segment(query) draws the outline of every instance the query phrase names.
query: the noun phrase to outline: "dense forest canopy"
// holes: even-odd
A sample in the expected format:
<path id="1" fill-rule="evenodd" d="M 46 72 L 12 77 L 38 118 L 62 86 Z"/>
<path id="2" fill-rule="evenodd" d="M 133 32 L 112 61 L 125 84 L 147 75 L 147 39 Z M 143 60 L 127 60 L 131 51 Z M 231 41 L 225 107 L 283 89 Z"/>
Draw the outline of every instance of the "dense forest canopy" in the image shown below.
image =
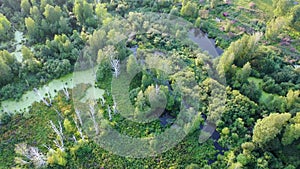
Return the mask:
<path id="1" fill-rule="evenodd" d="M 296 169 L 300 167 L 300 75 L 300 0 L 106 0 L 1 0 L 0 7 L 0 168 L 184 168 L 188 169 L 205 168 L 258 168 Z"/>

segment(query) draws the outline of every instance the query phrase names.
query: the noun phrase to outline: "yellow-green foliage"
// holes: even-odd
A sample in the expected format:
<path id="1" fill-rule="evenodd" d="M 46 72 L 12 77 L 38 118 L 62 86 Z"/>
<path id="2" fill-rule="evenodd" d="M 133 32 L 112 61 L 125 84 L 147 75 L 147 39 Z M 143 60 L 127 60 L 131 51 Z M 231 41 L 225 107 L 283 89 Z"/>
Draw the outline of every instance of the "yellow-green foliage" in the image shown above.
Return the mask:
<path id="1" fill-rule="evenodd" d="M 74 131 L 74 128 L 69 120 L 66 118 L 65 120 L 64 118 L 64 123 L 63 123 L 65 130 L 69 133 L 70 133 Z"/>
<path id="2" fill-rule="evenodd" d="M 8 19 L 4 15 L 0 13 L 0 38 L 2 41 L 2 38 L 7 38 L 7 34 L 11 27 L 11 24 Z"/>
<path id="3" fill-rule="evenodd" d="M 291 114 L 289 113 L 285 113 L 281 114 L 277 113 L 274 113 L 266 117 L 257 121 L 253 131 L 253 142 L 258 144 L 261 146 L 265 144 L 275 138 L 281 131 L 283 127 L 288 121 L 291 117 Z"/>
<path id="4" fill-rule="evenodd" d="M 297 140 L 300 136 L 300 111 L 295 117 L 290 120 L 291 124 L 288 126 L 287 126 L 285 131 L 283 135 L 282 142 L 283 145 L 287 145 L 291 144 L 294 140 Z"/>
<path id="5" fill-rule="evenodd" d="M 66 152 L 63 151 L 59 149 L 55 150 L 52 149 L 48 152 L 47 157 L 47 161 L 50 165 L 57 164 L 63 166 L 65 166 L 67 163 L 66 156 L 67 156 Z"/>

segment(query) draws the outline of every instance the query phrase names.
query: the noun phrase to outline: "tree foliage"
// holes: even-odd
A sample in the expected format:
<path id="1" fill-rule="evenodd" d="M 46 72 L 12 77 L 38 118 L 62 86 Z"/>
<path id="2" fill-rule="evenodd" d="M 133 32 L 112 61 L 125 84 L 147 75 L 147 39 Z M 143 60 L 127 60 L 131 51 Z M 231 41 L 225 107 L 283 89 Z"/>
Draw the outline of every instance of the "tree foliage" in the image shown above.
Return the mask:
<path id="1" fill-rule="evenodd" d="M 187 4 L 182 7 L 180 12 L 182 16 L 191 17 L 196 17 L 198 11 L 197 9 L 197 5 L 194 3 L 190 1 L 189 1 L 186 3 Z"/>
<path id="2" fill-rule="evenodd" d="M 76 17 L 80 24 L 90 26 L 95 26 L 96 24 L 95 20 L 93 15 L 94 15 L 93 5 L 88 2 L 85 0 L 76 0 L 74 6 L 73 11 Z"/>
<path id="3" fill-rule="evenodd" d="M 282 144 L 284 145 L 288 145 L 292 143 L 294 141 L 300 138 L 300 113 L 297 113 L 296 116 L 291 119 L 290 118 L 290 123 L 286 128 L 282 138 Z"/>
<path id="4" fill-rule="evenodd" d="M 279 34 L 283 31 L 283 29 L 287 24 L 286 18 L 280 17 L 279 17 L 272 20 L 268 23 L 267 24 L 266 31 L 265 35 L 267 39 L 271 40 L 275 40 L 277 39 Z"/>
<path id="5" fill-rule="evenodd" d="M 26 17 L 28 18 L 25 18 L 25 25 L 28 32 L 28 34 L 32 40 L 36 39 L 37 38 L 39 34 L 38 27 L 37 23 L 30 17 Z"/>
<path id="6" fill-rule="evenodd" d="M 9 20 L 1 13 L 0 14 L 0 39 L 1 39 L 0 41 L 6 40 L 9 36 L 10 34 L 9 32 L 11 28 L 11 24 Z"/>
<path id="7" fill-rule="evenodd" d="M 298 5 L 292 8 L 290 26 L 298 31 L 300 31 L 300 5 Z"/>
<path id="8" fill-rule="evenodd" d="M 55 22 L 59 21 L 60 17 L 62 17 L 62 11 L 60 7 L 58 6 L 56 6 L 54 7 L 48 4 L 47 4 L 44 9 L 44 11 L 43 15 L 44 15 L 46 20 L 51 24 L 55 23 Z"/>
<path id="9" fill-rule="evenodd" d="M 262 119 L 259 119 L 256 123 L 253 132 L 253 142 L 259 144 L 260 146 L 264 145 L 268 142 L 275 138 L 281 131 L 291 117 L 291 114 L 287 113 L 280 114 L 278 113 L 273 113 L 268 116 Z"/>
<path id="10" fill-rule="evenodd" d="M 293 2 L 292 1 L 282 0 L 273 0 L 273 5 L 277 7 L 274 10 L 274 14 L 277 16 L 284 16 L 288 14 L 293 4 Z"/>
<path id="11" fill-rule="evenodd" d="M 261 33 L 255 33 L 253 36 L 245 35 L 240 39 L 232 43 L 231 44 L 229 48 L 224 52 L 219 61 L 217 68 L 221 75 L 228 72 L 233 64 L 234 64 L 239 67 L 241 67 L 254 58 L 254 53 L 258 47 L 258 43 L 262 35 Z"/>

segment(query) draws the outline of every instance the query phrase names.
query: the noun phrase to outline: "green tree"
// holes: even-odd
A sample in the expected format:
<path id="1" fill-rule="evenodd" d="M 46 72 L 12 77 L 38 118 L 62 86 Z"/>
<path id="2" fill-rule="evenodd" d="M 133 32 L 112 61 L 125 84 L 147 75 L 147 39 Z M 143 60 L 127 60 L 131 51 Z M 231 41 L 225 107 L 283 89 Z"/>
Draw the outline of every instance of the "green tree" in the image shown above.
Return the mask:
<path id="1" fill-rule="evenodd" d="M 67 153 L 59 149 L 56 150 L 50 149 L 48 153 L 47 154 L 47 162 L 51 165 L 57 164 L 62 166 L 66 166 L 67 162 L 66 156 L 67 158 Z"/>
<path id="2" fill-rule="evenodd" d="M 210 3 L 210 7 L 213 8 L 214 8 L 218 5 L 219 5 L 220 2 L 217 0 L 211 0 Z"/>
<path id="3" fill-rule="evenodd" d="M 136 75 L 138 73 L 140 69 L 139 70 L 139 66 L 136 59 L 133 55 L 130 55 L 127 61 L 126 69 L 127 73 L 129 73 L 131 75 Z"/>
<path id="4" fill-rule="evenodd" d="M 69 118 L 65 118 L 63 124 L 64 127 L 67 133 L 75 133 L 73 132 L 77 130 L 76 129 L 72 124 L 70 120 L 67 119 Z"/>
<path id="5" fill-rule="evenodd" d="M 291 15 L 291 17 L 290 26 L 298 31 L 300 31 L 300 5 L 295 6 L 292 10 Z"/>
<path id="6" fill-rule="evenodd" d="M 101 30 L 98 30 L 94 31 L 92 36 L 89 39 L 88 43 L 90 46 L 91 55 L 96 56 L 97 56 L 99 49 L 103 49 L 105 47 L 107 40 L 107 35 L 105 31 L 100 29 Z"/>
<path id="7" fill-rule="evenodd" d="M 135 106 L 135 110 L 134 114 L 136 119 L 143 120 L 144 118 L 144 121 L 149 114 L 151 109 L 147 103 L 146 97 L 145 96 L 142 90 L 138 93 L 136 100 Z"/>
<path id="8" fill-rule="evenodd" d="M 252 138 L 253 142 L 259 144 L 259 146 L 263 146 L 268 142 L 275 138 L 281 131 L 283 127 L 288 121 L 291 117 L 291 114 L 287 113 L 280 114 L 278 113 L 273 113 L 268 116 L 262 119 L 259 119 L 256 123 L 253 132 L 253 136 Z"/>
<path id="9" fill-rule="evenodd" d="M 246 63 L 252 60 L 255 56 L 254 54 L 257 49 L 257 44 L 259 41 L 262 35 L 261 33 L 255 33 L 254 35 L 248 36 L 250 35 L 245 35 L 240 39 L 230 44 L 229 48 L 224 52 L 220 59 L 218 63 L 217 68 L 218 71 L 221 76 L 228 72 L 232 68 L 232 64 L 235 64 L 236 66 L 241 67 Z"/>
<path id="10" fill-rule="evenodd" d="M 200 169 L 200 166 L 196 164 L 191 164 L 187 166 L 186 165 L 185 169 Z"/>
<path id="11" fill-rule="evenodd" d="M 43 64 L 43 71 L 47 73 L 50 77 L 51 78 L 58 78 L 69 73 L 72 69 L 71 65 L 69 60 L 65 59 L 60 60 L 56 59 L 57 60 L 49 59 L 48 61 Z"/>
<path id="12" fill-rule="evenodd" d="M 14 11 L 20 11 L 20 0 L 13 0 L 15 1 L 9 0 L 2 0 L 1 3 L 2 5 L 3 3 L 3 7 L 6 7 L 12 9 Z"/>
<path id="13" fill-rule="evenodd" d="M 16 61 L 14 57 L 8 51 L 4 50 L 2 51 L 0 51 L 0 86 L 4 85 L 11 81 L 13 77 L 13 69 L 15 65 L 14 64 Z"/>
<path id="14" fill-rule="evenodd" d="M 88 21 L 92 19 L 93 17 L 93 8 L 92 4 L 90 4 L 85 0 L 76 0 L 74 5 L 73 12 L 75 15 L 78 21 L 83 25 L 88 25 Z"/>
<path id="15" fill-rule="evenodd" d="M 286 128 L 282 138 L 282 144 L 284 145 L 288 145 L 292 143 L 294 141 L 300 138 L 300 112 L 298 113 L 297 113 L 295 117 L 290 120 L 291 124 L 289 124 Z"/>
<path id="16" fill-rule="evenodd" d="M 72 64 L 76 62 L 78 56 L 78 52 L 74 47 L 73 43 L 71 43 L 71 42 L 67 35 L 63 34 L 61 35 L 55 35 L 53 40 L 51 41 L 47 40 L 45 46 L 43 46 L 43 55 L 48 59 L 61 59 L 59 60 L 65 59 L 69 60 Z"/>
<path id="17" fill-rule="evenodd" d="M 8 52 L 9 51 L 4 50 L 2 51 L 0 51 L 0 58 L 4 59 L 3 60 L 8 66 L 13 67 L 15 62 L 16 62 L 16 61 L 15 57 Z"/>
<path id="18" fill-rule="evenodd" d="M 240 76 L 240 80 L 242 83 L 246 82 L 251 73 L 252 67 L 251 69 L 251 64 L 248 62 L 242 67 Z"/>
<path id="19" fill-rule="evenodd" d="M 251 142 L 246 142 L 241 145 L 241 146 L 243 150 L 243 154 L 248 155 L 246 154 L 251 154 L 251 152 L 255 149 L 255 145 Z"/>
<path id="20" fill-rule="evenodd" d="M 274 14 L 277 16 L 284 16 L 288 14 L 293 4 L 293 1 L 285 0 L 275 0 L 278 2 L 274 2 L 273 6 L 274 5 L 276 4 L 276 9 L 275 7 Z"/>
<path id="21" fill-rule="evenodd" d="M 266 31 L 265 35 L 267 39 L 271 40 L 275 40 L 279 37 L 278 36 L 282 31 L 282 30 L 287 24 L 286 18 L 282 17 L 279 17 L 275 19 L 270 21 L 271 22 L 267 23 Z"/>
<path id="22" fill-rule="evenodd" d="M 33 19 L 34 21 L 39 22 L 41 21 L 42 17 L 41 13 L 37 6 L 34 6 L 30 8 L 30 15 Z"/>
<path id="23" fill-rule="evenodd" d="M 59 21 L 61 16 L 62 16 L 62 11 L 60 7 L 58 6 L 56 6 L 54 7 L 48 4 L 45 6 L 45 10 L 43 14 L 45 17 L 48 23 L 53 24 L 54 24 L 54 23 Z"/>
<path id="24" fill-rule="evenodd" d="M 295 91 L 291 90 L 288 91 L 290 92 L 288 92 L 286 97 L 287 105 L 287 109 L 290 110 L 299 108 L 298 109 L 299 111 L 300 101 L 300 97 L 299 99 L 300 94 L 300 90 Z"/>
<path id="25" fill-rule="evenodd" d="M 157 87 L 159 86 L 154 87 L 154 85 L 150 85 L 145 91 L 144 94 L 149 105 L 151 105 L 152 110 L 155 110 L 156 108 L 160 108 L 164 109 L 166 106 L 166 97 L 164 92 Z"/>
<path id="26" fill-rule="evenodd" d="M 43 12 L 47 4 L 51 4 L 51 2 L 48 2 L 51 0 L 41 0 L 40 3 L 40 8 Z"/>
<path id="27" fill-rule="evenodd" d="M 41 64 L 34 56 L 33 52 L 25 46 L 23 46 L 21 50 L 23 56 L 22 69 L 24 71 L 31 72 L 35 72 L 41 65 Z"/>
<path id="28" fill-rule="evenodd" d="M 186 2 L 188 3 L 182 7 L 180 12 L 182 16 L 191 17 L 196 17 L 197 13 L 197 5 L 195 3 L 188 1 L 190 2 Z"/>
<path id="29" fill-rule="evenodd" d="M 109 13 L 107 11 L 106 5 L 102 3 L 98 3 L 96 6 L 95 11 L 95 13 L 100 23 L 109 16 Z"/>
<path id="30" fill-rule="evenodd" d="M 30 17 L 26 17 L 28 18 L 25 18 L 25 25 L 28 32 L 28 36 L 29 35 L 31 39 L 35 40 L 38 36 L 39 35 L 38 26 L 36 22 Z"/>
<path id="31" fill-rule="evenodd" d="M 61 34 L 66 34 L 71 32 L 72 30 L 69 25 L 68 19 L 63 17 L 60 17 L 60 20 L 58 22 L 59 27 L 58 29 L 58 33 Z"/>
<path id="32" fill-rule="evenodd" d="M 13 77 L 12 71 L 10 67 L 6 64 L 2 58 L 0 58 L 0 86 L 2 86 L 8 83 L 9 82 L 10 82 Z"/>
<path id="33" fill-rule="evenodd" d="M 1 13 L 0 14 L 0 39 L 1 39 L 0 41 L 2 41 L 8 38 L 10 34 L 11 24 L 9 20 Z"/>
<path id="34" fill-rule="evenodd" d="M 28 15 L 30 11 L 31 5 L 29 1 L 30 0 L 21 0 L 21 5 L 20 3 L 21 7 L 21 12 L 25 14 L 26 15 Z"/>

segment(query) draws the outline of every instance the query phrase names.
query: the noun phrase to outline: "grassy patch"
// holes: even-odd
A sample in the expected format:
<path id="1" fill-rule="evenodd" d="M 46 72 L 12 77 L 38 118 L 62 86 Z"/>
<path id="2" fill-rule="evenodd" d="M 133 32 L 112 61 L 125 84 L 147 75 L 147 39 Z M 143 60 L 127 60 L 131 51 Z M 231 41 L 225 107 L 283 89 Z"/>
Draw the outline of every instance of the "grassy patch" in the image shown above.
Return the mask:
<path id="1" fill-rule="evenodd" d="M 252 82 L 256 84 L 262 92 L 262 94 L 259 101 L 261 103 L 268 104 L 267 101 L 271 101 L 268 99 L 272 97 L 276 98 L 279 98 L 279 95 L 275 94 L 271 94 L 266 92 L 262 90 L 262 87 L 263 79 L 261 79 L 253 77 L 250 77 L 248 78 L 249 82 Z"/>
<path id="2" fill-rule="evenodd" d="M 268 16 L 272 16 L 273 12 L 273 5 L 272 0 L 233 0 L 233 3 L 243 7 L 249 8 L 249 4 L 250 2 L 254 2 L 255 3 L 257 8 L 265 12 Z"/>

